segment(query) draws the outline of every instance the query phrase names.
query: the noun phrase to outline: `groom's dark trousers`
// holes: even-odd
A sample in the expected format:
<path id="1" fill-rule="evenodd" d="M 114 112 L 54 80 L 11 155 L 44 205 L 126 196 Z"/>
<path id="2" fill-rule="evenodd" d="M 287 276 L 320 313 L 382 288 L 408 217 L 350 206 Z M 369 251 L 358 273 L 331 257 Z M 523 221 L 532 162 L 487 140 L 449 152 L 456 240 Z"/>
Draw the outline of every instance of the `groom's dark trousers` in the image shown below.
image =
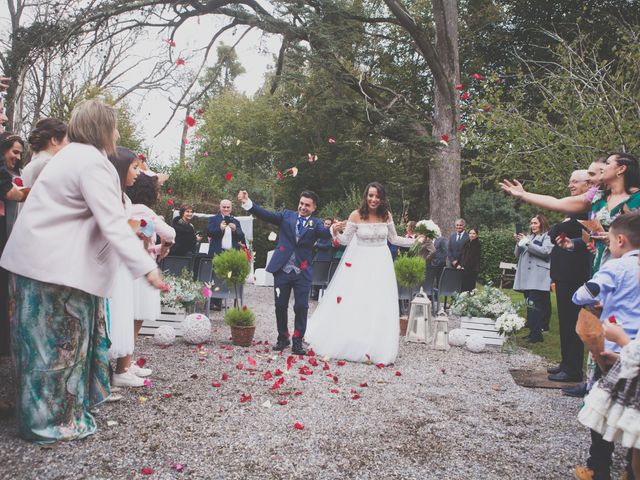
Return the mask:
<path id="1" fill-rule="evenodd" d="M 288 273 L 281 270 L 274 273 L 274 286 L 275 306 L 278 335 L 278 341 L 283 341 L 289 338 L 290 334 L 288 331 L 288 306 L 292 290 L 294 294 L 294 308 L 295 318 L 294 327 L 298 333 L 300 338 L 303 338 L 306 330 L 308 309 L 308 301 L 311 287 L 311 283 L 306 279 L 302 273 L 297 273 L 293 270 Z"/>

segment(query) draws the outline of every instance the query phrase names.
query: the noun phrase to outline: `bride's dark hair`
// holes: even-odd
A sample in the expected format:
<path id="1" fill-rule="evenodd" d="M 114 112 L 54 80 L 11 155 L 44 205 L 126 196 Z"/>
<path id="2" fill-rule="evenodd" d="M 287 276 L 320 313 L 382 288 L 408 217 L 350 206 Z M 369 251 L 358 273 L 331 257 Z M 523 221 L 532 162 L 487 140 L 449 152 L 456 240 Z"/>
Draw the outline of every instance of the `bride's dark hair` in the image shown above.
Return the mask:
<path id="1" fill-rule="evenodd" d="M 362 201 L 358 211 L 361 218 L 365 220 L 368 219 L 370 213 L 376 213 L 385 222 L 388 220 L 389 216 L 390 207 L 384 187 L 380 182 L 370 182 L 365 188 Z M 370 188 L 375 188 L 380 199 L 380 203 L 377 208 L 377 212 L 370 212 L 368 205 L 367 198 Z"/>

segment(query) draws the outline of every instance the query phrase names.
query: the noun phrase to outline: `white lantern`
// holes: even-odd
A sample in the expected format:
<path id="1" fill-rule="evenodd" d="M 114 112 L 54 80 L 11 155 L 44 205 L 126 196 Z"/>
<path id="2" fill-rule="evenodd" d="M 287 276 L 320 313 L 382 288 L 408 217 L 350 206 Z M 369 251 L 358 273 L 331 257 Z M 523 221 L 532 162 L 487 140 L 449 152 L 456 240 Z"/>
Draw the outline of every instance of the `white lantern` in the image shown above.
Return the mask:
<path id="1" fill-rule="evenodd" d="M 406 341 L 412 341 L 430 344 L 434 335 L 431 316 L 431 302 L 421 286 L 420 292 L 415 296 L 411 302 L 406 338 Z"/>
<path id="2" fill-rule="evenodd" d="M 433 322 L 434 328 L 433 348 L 438 350 L 442 350 L 446 351 L 450 348 L 449 344 L 448 335 L 448 318 L 445 316 L 437 316 Z"/>

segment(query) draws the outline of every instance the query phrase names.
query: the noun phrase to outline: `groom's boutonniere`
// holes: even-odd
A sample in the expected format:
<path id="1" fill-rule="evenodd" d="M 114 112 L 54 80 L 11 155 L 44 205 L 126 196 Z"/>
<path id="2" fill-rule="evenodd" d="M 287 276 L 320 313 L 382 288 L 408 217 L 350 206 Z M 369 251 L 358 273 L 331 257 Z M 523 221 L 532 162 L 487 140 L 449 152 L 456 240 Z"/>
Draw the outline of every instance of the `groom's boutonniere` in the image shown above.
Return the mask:
<path id="1" fill-rule="evenodd" d="M 313 225 L 314 223 L 312 219 L 310 219 L 309 221 L 308 219 L 307 225 L 309 228 L 313 228 Z"/>

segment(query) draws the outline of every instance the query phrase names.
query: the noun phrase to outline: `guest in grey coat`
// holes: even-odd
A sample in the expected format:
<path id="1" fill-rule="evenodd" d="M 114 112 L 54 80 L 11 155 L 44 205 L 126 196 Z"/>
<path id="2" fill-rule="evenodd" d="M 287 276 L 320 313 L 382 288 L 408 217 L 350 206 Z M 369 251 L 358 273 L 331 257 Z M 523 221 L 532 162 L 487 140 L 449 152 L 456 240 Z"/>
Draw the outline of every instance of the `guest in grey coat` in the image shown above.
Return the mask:
<path id="1" fill-rule="evenodd" d="M 550 228 L 548 220 L 543 215 L 539 214 L 530 219 L 530 235 L 519 233 L 514 236 L 517 242 L 515 249 L 515 255 L 518 261 L 513 290 L 522 291 L 527 302 L 527 322 L 530 332 L 527 339 L 530 343 L 543 342 L 542 329 L 548 329 L 548 324 L 551 313 L 550 292 L 550 254 L 553 247 L 548 232 Z"/>

